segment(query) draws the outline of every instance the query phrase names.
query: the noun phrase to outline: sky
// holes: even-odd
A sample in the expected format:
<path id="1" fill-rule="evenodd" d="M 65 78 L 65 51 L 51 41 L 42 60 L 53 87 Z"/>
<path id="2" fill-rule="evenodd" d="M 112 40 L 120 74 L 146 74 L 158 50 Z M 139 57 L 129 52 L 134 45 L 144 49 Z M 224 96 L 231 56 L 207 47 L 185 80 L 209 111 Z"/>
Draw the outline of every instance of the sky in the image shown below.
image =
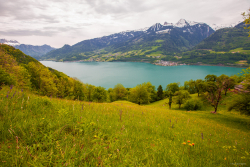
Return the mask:
<path id="1" fill-rule="evenodd" d="M 23 44 L 40 45 L 47 44 L 55 48 L 59 48 L 66 44 L 73 45 L 83 40 L 101 37 L 128 30 L 135 30 L 151 26 L 156 23 L 164 24 L 164 22 L 175 23 L 182 19 L 192 21 L 205 23 L 209 25 L 215 24 L 220 25 L 228 25 L 237 23 L 243 21 L 242 13 L 247 12 L 250 7 L 250 0 L 162 0 L 6 0 L 0 0 L 0 39 L 15 40 Z"/>

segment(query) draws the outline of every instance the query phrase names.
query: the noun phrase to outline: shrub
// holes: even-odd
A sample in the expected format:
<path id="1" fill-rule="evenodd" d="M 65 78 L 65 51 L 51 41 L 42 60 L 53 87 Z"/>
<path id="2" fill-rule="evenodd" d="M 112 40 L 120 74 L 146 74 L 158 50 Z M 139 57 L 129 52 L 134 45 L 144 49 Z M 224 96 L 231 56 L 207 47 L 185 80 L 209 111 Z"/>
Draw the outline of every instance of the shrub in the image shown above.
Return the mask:
<path id="1" fill-rule="evenodd" d="M 203 105 L 202 101 L 195 99 L 191 99 L 187 101 L 186 102 L 184 105 L 184 107 L 187 111 L 192 110 L 200 110 L 201 109 Z"/>

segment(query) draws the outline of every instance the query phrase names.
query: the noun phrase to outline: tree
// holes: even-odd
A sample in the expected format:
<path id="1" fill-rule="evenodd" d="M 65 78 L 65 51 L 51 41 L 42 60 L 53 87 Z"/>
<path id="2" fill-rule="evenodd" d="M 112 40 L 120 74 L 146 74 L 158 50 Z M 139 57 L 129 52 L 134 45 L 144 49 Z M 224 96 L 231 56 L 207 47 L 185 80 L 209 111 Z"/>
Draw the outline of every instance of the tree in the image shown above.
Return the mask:
<path id="1" fill-rule="evenodd" d="M 195 80 L 194 82 L 191 78 L 191 80 L 187 81 L 184 82 L 184 90 L 189 90 L 187 91 L 191 94 L 193 94 L 197 92 L 197 90 L 195 86 Z"/>
<path id="2" fill-rule="evenodd" d="M 87 101 L 93 101 L 93 94 L 95 87 L 95 86 L 88 84 L 86 84 L 86 90 L 85 88 L 86 92 L 86 96 L 85 97 Z"/>
<path id="3" fill-rule="evenodd" d="M 160 84 L 157 89 L 157 100 L 162 100 L 164 96 L 162 87 Z"/>
<path id="4" fill-rule="evenodd" d="M 186 100 L 190 98 L 190 95 L 188 91 L 186 90 L 180 90 L 176 92 L 175 91 L 175 95 L 174 93 L 175 97 L 174 100 L 176 104 L 179 104 L 179 109 L 181 106 L 181 104 L 184 104 Z"/>
<path id="5" fill-rule="evenodd" d="M 223 90 L 224 80 L 221 84 L 219 81 L 215 82 L 211 82 L 211 81 L 206 83 L 206 88 L 207 92 L 204 95 L 204 96 L 214 108 L 216 110 L 212 113 L 216 113 L 217 111 L 218 106 L 219 102 L 220 101 L 222 97 L 222 92 Z"/>
<path id="6" fill-rule="evenodd" d="M 110 88 L 108 89 L 109 101 L 111 102 L 115 101 L 115 94 L 112 88 Z"/>
<path id="7" fill-rule="evenodd" d="M 121 84 L 117 84 L 117 86 L 116 84 L 113 90 L 113 97 L 114 95 L 113 99 L 114 101 L 117 100 L 124 100 L 126 96 L 127 92 L 125 87 Z"/>
<path id="8" fill-rule="evenodd" d="M 245 13 L 241 14 L 243 15 L 245 25 L 246 24 L 250 24 L 250 8 L 248 13 L 243 12 Z M 250 25 L 249 27 L 246 28 L 249 29 L 250 29 Z M 249 38 L 250 36 L 250 30 L 249 32 Z"/>
<path id="9" fill-rule="evenodd" d="M 204 81 L 200 79 L 197 79 L 195 82 L 195 88 L 198 94 L 199 97 L 200 93 L 204 92 L 205 88 Z"/>
<path id="10" fill-rule="evenodd" d="M 233 88 L 235 84 L 235 81 L 233 77 L 229 77 L 226 75 L 223 74 L 217 78 L 218 82 L 220 82 L 221 83 L 224 90 L 226 96 L 227 91 L 229 88 Z"/>
<path id="11" fill-rule="evenodd" d="M 235 95 L 233 99 L 228 108 L 228 111 L 232 111 L 230 110 L 234 109 L 237 111 L 238 111 L 243 114 L 250 115 L 250 95 L 246 93 L 242 93 Z"/>
<path id="12" fill-rule="evenodd" d="M 154 102 L 157 101 L 157 94 L 155 90 L 155 86 L 154 86 L 149 82 L 146 83 L 147 91 L 149 93 L 150 97 L 150 102 Z"/>
<path id="13" fill-rule="evenodd" d="M 179 84 L 181 83 L 171 83 L 167 85 L 166 90 L 167 93 L 171 91 L 173 94 L 177 91 L 179 91 Z"/>
<path id="14" fill-rule="evenodd" d="M 132 102 L 136 103 L 140 105 L 141 104 L 148 104 L 150 101 L 150 92 L 148 92 L 147 86 L 144 82 L 143 84 L 138 85 L 135 87 L 130 89 L 130 93 L 129 100 Z"/>
<path id="15" fill-rule="evenodd" d="M 83 83 L 78 80 L 74 80 L 74 99 L 83 100 L 84 100 L 85 96 L 84 91 Z"/>
<path id="16" fill-rule="evenodd" d="M 206 82 L 210 82 L 208 81 L 215 82 L 217 80 L 217 76 L 212 74 L 211 76 L 210 74 L 206 76 L 205 79 Z"/>
<path id="17" fill-rule="evenodd" d="M 93 100 L 98 102 L 102 102 L 106 101 L 107 97 L 107 93 L 105 89 L 106 88 L 104 88 L 100 86 L 99 87 L 95 87 L 93 93 Z"/>

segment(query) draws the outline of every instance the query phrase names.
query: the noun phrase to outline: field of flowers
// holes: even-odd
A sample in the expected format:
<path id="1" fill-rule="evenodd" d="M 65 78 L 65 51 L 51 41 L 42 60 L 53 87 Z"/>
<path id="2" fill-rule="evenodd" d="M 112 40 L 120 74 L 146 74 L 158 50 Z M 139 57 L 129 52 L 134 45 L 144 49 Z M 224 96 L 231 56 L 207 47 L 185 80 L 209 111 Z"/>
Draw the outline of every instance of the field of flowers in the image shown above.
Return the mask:
<path id="1" fill-rule="evenodd" d="M 218 114 L 210 114 L 211 107 L 205 106 L 203 111 L 189 111 L 179 110 L 177 105 L 173 105 L 171 110 L 168 109 L 167 100 L 163 100 L 149 105 L 141 106 L 125 101 L 121 101 L 110 103 L 95 103 L 51 98 L 34 95 L 26 91 L 20 90 L 14 87 L 5 86 L 0 91 L 0 166 L 200 166 L 204 167 L 225 166 L 250 166 L 250 120 L 249 116 L 240 115 L 235 112 L 226 112 L 226 104 L 230 102 L 230 97 L 222 102 L 218 110 Z M 195 94 L 192 98 L 197 98 Z"/>

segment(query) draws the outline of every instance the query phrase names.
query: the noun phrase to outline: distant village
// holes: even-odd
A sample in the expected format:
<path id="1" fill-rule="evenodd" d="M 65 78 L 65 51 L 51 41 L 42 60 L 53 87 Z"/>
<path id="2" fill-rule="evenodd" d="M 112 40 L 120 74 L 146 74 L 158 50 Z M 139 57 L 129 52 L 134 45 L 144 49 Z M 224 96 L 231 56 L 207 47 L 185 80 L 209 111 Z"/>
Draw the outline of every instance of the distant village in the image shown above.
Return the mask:
<path id="1" fill-rule="evenodd" d="M 187 65 L 185 63 L 183 64 L 179 64 L 176 62 L 168 61 L 158 60 L 156 61 L 158 62 L 154 63 L 153 64 L 161 66 L 172 66 L 183 65 Z"/>

